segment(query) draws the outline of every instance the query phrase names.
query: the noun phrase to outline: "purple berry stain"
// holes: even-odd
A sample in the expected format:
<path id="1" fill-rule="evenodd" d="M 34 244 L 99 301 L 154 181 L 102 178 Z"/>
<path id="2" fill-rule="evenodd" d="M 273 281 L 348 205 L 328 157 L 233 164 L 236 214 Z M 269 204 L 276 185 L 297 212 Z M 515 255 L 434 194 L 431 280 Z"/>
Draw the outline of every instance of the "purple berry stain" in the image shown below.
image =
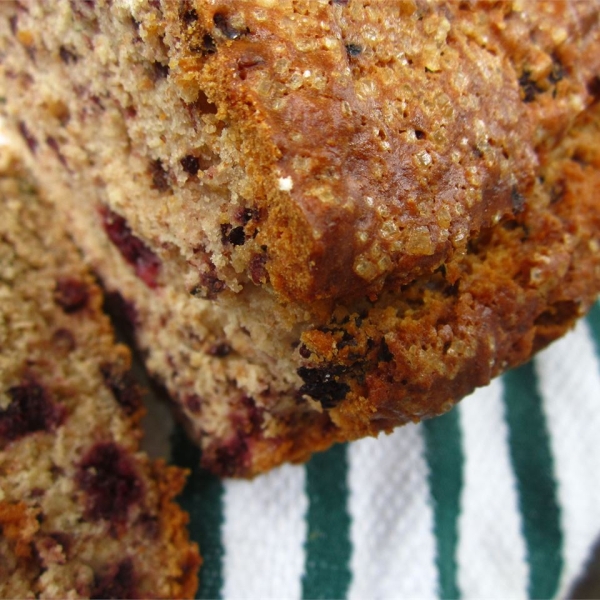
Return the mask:
<path id="1" fill-rule="evenodd" d="M 160 261 L 151 249 L 146 246 L 144 242 L 134 235 L 125 219 L 105 206 L 101 206 L 100 211 L 104 228 L 110 240 L 119 250 L 124 259 L 134 268 L 135 273 L 149 288 L 154 289 L 159 285 L 157 281 L 161 265 Z"/>
<path id="2" fill-rule="evenodd" d="M 54 292 L 54 301 L 63 309 L 65 313 L 70 314 L 74 313 L 82 309 L 87 305 L 89 297 L 89 292 L 86 284 L 76 279 L 68 277 L 62 277 L 57 280 Z"/>
<path id="3" fill-rule="evenodd" d="M 80 488 L 88 494 L 87 503 L 87 517 L 96 520 L 103 519 L 119 523 L 125 520 L 130 506 L 141 500 L 143 491 L 143 484 L 135 468 L 133 461 L 120 446 L 113 442 L 99 442 L 89 449 L 80 464 L 76 479 Z"/>
<path id="4" fill-rule="evenodd" d="M 261 435 L 263 419 L 263 412 L 251 397 L 245 395 L 240 398 L 237 411 L 231 418 L 234 433 L 227 439 L 220 442 L 207 452 L 201 461 L 204 466 L 220 476 L 228 477 L 244 472 L 249 468 L 251 461 L 251 451 L 252 439 Z"/>
<path id="5" fill-rule="evenodd" d="M 50 431 L 56 428 L 62 421 L 65 415 L 65 408 L 54 403 L 45 388 L 33 379 L 29 379 L 21 384 L 8 389 L 8 395 L 12 400 L 6 409 L 0 409 L 0 437 L 11 441 L 38 431 Z"/>
<path id="6" fill-rule="evenodd" d="M 136 580 L 132 558 L 127 557 L 118 563 L 110 566 L 102 575 L 96 575 L 94 579 L 94 586 L 91 594 L 91 598 L 114 599 L 127 598 L 132 599 L 138 597 L 136 590 Z"/>
<path id="7" fill-rule="evenodd" d="M 214 455 L 202 462 L 214 472 L 220 476 L 228 477 L 234 475 L 239 471 L 245 470 L 249 465 L 248 443 L 244 435 L 239 432 L 215 450 Z"/>

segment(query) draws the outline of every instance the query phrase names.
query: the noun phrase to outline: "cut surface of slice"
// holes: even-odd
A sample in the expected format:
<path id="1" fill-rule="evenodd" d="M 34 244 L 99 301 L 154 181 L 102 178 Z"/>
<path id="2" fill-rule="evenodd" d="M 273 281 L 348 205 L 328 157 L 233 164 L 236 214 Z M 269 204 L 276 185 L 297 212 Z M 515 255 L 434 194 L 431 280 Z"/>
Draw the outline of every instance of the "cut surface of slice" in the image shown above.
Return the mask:
<path id="1" fill-rule="evenodd" d="M 152 459 L 139 450 L 142 391 L 129 372 L 130 356 L 128 349 L 115 343 L 110 322 L 101 309 L 102 295 L 50 203 L 39 196 L 29 179 L 6 147 L 0 147 L 0 442 L 0 596 L 4 598 L 194 598 L 200 561 L 197 546 L 189 541 L 186 527 L 188 516 L 172 501 L 185 482 L 185 472 Z"/>
<path id="2" fill-rule="evenodd" d="M 190 432 L 202 447 L 204 465 L 224 475 L 253 475 L 285 461 L 299 461 L 337 441 L 351 440 L 444 412 L 465 395 L 561 335 L 590 307 L 600 288 L 598 172 L 600 39 L 599 2 L 508 2 L 482 6 L 476 2 L 335 2 L 297 1 L 223 2 L 147 0 L 44 3 L 33 0 L 0 4 L 0 82 L 6 115 L 23 140 L 27 159 L 62 212 L 90 264 L 130 318 L 151 372 L 167 387 Z"/>

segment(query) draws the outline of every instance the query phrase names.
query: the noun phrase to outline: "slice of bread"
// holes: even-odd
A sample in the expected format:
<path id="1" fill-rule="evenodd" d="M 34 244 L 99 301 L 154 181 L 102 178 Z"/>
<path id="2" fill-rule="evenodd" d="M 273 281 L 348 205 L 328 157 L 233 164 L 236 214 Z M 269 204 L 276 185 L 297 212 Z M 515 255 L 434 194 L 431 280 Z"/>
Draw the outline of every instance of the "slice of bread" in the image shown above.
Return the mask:
<path id="1" fill-rule="evenodd" d="M 465 395 L 562 334 L 589 308 L 600 288 L 598 184 L 600 33 L 598 2 L 371 2 L 366 0 L 225 2 L 148 0 L 32 1 L 0 4 L 1 87 L 7 114 L 29 148 L 28 159 L 72 226 L 73 235 L 109 291 L 120 295 L 152 372 L 166 385 L 202 450 L 205 465 L 224 475 L 252 475 L 287 460 L 298 461 L 336 441 L 351 440 L 444 412 Z"/>
<path id="2" fill-rule="evenodd" d="M 101 312 L 102 295 L 60 223 L 51 204 L 41 199 L 4 146 L 0 153 L 0 489 L 0 598 L 177 598 L 194 596 L 200 559 L 196 545 L 189 542 L 186 529 L 187 515 L 172 501 L 186 480 L 184 471 L 150 459 L 139 450 L 142 392 L 129 373 L 130 352 L 115 342 L 108 318 Z"/>

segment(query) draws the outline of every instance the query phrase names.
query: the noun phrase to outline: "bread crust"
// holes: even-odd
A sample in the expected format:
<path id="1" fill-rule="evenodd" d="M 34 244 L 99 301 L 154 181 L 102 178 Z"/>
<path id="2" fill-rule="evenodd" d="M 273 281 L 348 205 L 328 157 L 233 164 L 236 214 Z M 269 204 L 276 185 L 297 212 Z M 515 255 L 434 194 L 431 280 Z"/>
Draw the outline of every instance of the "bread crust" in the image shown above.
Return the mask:
<path id="1" fill-rule="evenodd" d="M 94 7 L 58 0 L 59 10 L 33 0 L 28 12 L 11 3 L 0 3 L 1 86 L 7 98 L 4 110 L 27 146 L 26 156 L 73 227 L 73 235 L 109 291 L 119 293 L 151 372 L 168 388 L 189 431 L 202 447 L 203 464 L 222 475 L 251 476 L 286 461 L 300 461 L 336 442 L 356 439 L 448 411 L 459 399 L 562 335 L 590 308 L 600 289 L 599 218 L 600 22 L 599 2 L 465 2 L 175 1 L 95 2 Z M 120 39 L 119 52 L 112 51 L 110 39 Z"/>
<path id="2" fill-rule="evenodd" d="M 257 239 L 269 247 L 267 267 L 273 287 L 287 300 L 308 303 L 323 299 L 342 300 L 379 292 L 387 285 L 405 284 L 461 256 L 478 232 L 515 213 L 532 191 L 541 166 L 540 154 L 551 150 L 594 97 L 589 88 L 600 67 L 596 6 L 592 3 L 535 3 L 535 9 L 502 3 L 426 2 L 384 2 L 372 8 L 362 3 L 306 3 L 303 15 L 294 14 L 292 3 L 249 3 L 232 0 L 218 4 L 195 3 L 196 21 L 182 21 L 179 7 L 166 11 L 166 19 L 180 45 L 171 64 L 187 94 L 205 93 L 238 129 L 240 140 L 250 140 L 243 154 L 257 171 L 255 198 L 265 198 L 269 216 Z M 207 35 L 214 42 L 214 52 L 193 52 Z"/>

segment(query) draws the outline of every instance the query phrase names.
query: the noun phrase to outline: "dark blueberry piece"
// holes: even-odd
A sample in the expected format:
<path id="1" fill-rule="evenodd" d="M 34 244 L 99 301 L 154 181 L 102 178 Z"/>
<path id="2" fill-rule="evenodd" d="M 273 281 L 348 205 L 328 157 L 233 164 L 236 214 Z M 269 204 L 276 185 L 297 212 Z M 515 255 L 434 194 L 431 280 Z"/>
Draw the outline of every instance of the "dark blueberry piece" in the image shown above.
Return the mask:
<path id="1" fill-rule="evenodd" d="M 59 56 L 63 63 L 67 65 L 72 64 L 77 62 L 78 56 L 64 46 L 61 45 L 59 49 Z"/>
<path id="2" fill-rule="evenodd" d="M 378 360 L 382 362 L 390 362 L 394 359 L 394 355 L 390 350 L 386 342 L 385 338 L 381 339 L 380 347 L 378 353 Z"/>
<path id="3" fill-rule="evenodd" d="M 207 298 L 211 299 L 215 298 L 218 294 L 224 290 L 226 286 L 224 281 L 220 280 L 215 274 L 211 273 L 206 273 L 201 276 L 201 282 L 203 286 L 207 289 L 208 293 Z"/>
<path id="4" fill-rule="evenodd" d="M 531 73 L 525 70 L 519 79 L 519 84 L 523 91 L 523 100 L 525 103 L 529 103 L 535 100 L 536 96 L 544 91 L 535 81 L 531 79 Z"/>
<path id="5" fill-rule="evenodd" d="M 516 186 L 513 186 L 511 193 L 511 199 L 513 210 L 515 214 L 521 213 L 524 209 L 525 205 L 525 199 L 523 195 L 518 192 Z"/>
<path id="6" fill-rule="evenodd" d="M 308 349 L 306 345 L 302 344 L 299 347 L 299 353 L 301 357 L 306 359 L 310 358 L 312 352 Z"/>
<path id="7" fill-rule="evenodd" d="M 217 474 L 224 477 L 230 477 L 243 470 L 248 467 L 249 458 L 248 445 L 246 440 L 241 433 L 237 433 L 235 436 L 219 447 L 214 451 L 214 455 L 210 461 L 209 465 L 211 470 Z"/>
<path id="8" fill-rule="evenodd" d="M 200 397 L 194 394 L 184 397 L 184 404 L 187 409 L 192 413 L 197 414 L 200 412 L 202 401 Z"/>
<path id="9" fill-rule="evenodd" d="M 157 159 L 152 161 L 150 167 L 150 171 L 152 178 L 152 187 L 160 192 L 164 192 L 168 190 L 170 186 L 168 180 L 168 174 L 163 165 L 161 159 Z"/>
<path id="10" fill-rule="evenodd" d="M 209 348 L 207 352 L 209 355 L 221 358 L 228 356 L 232 351 L 232 347 L 226 342 L 219 342 L 212 344 Z"/>
<path id="11" fill-rule="evenodd" d="M 116 400 L 123 408 L 126 413 L 130 415 L 134 413 L 142 404 L 142 393 L 140 388 L 136 381 L 130 372 L 121 372 L 118 367 L 107 363 L 101 364 L 100 371 L 105 383 L 112 392 Z"/>
<path id="12" fill-rule="evenodd" d="M 253 282 L 258 285 L 261 283 L 266 283 L 268 279 L 268 272 L 266 268 L 267 256 L 266 254 L 255 254 L 252 258 L 249 265 L 249 270 L 250 276 Z"/>
<path id="13" fill-rule="evenodd" d="M 200 164 L 198 158 L 192 155 L 187 155 L 182 158 L 180 162 L 184 170 L 189 174 L 193 176 L 197 175 L 200 168 Z"/>
<path id="14" fill-rule="evenodd" d="M 12 15 L 9 19 L 9 25 L 11 33 L 15 36 L 17 32 L 17 26 L 18 18 L 16 15 Z"/>
<path id="15" fill-rule="evenodd" d="M 192 289 L 190 293 L 195 296 L 208 299 L 215 299 L 219 293 L 223 291 L 226 287 L 225 282 L 219 279 L 215 273 L 211 271 L 211 272 L 202 273 L 200 276 L 200 284 L 193 289 Z"/>
<path id="16" fill-rule="evenodd" d="M 140 239 L 133 235 L 125 219 L 112 211 L 104 205 L 100 210 L 104 228 L 110 240 L 119 250 L 125 260 L 133 266 L 136 274 L 148 287 L 153 288 L 157 287 L 157 280 L 161 266 L 160 261 L 153 251 L 148 248 Z"/>
<path id="17" fill-rule="evenodd" d="M 260 432 L 263 424 L 263 409 L 258 407 L 254 399 L 247 395 L 243 395 L 240 401 L 241 406 L 244 412 L 245 419 L 248 423 L 249 427 L 243 427 L 243 430 L 249 433 L 253 433 Z"/>
<path id="18" fill-rule="evenodd" d="M 239 246 L 244 244 L 246 240 L 245 232 L 243 226 L 239 226 L 232 229 L 229 233 L 227 237 L 228 242 L 235 246 Z"/>
<path id="19" fill-rule="evenodd" d="M 343 382 L 338 381 L 337 378 L 345 370 L 340 367 L 326 368 L 316 368 L 300 367 L 297 371 L 298 375 L 304 380 L 304 384 L 299 391 L 301 395 L 307 395 L 321 402 L 324 408 L 332 408 L 345 398 L 350 389 L 349 385 Z"/>
<path id="20" fill-rule="evenodd" d="M 425 139 L 426 135 L 424 131 L 420 130 L 415 130 L 415 137 L 419 140 Z"/>
<path id="21" fill-rule="evenodd" d="M 45 389 L 33 379 L 29 379 L 20 385 L 9 388 L 8 395 L 12 400 L 6 409 L 0 409 L 0 437 L 9 440 L 14 440 L 37 431 L 49 431 L 54 429 L 63 421 L 65 414 L 65 408 L 54 403 Z"/>
<path id="22" fill-rule="evenodd" d="M 345 46 L 347 54 L 351 57 L 355 57 L 361 54 L 362 50 L 362 48 L 359 44 L 350 43 Z"/>
<path id="23" fill-rule="evenodd" d="M 76 481 L 80 488 L 87 494 L 86 513 L 88 517 L 95 520 L 104 519 L 116 523 L 124 521 L 131 506 L 141 500 L 143 493 L 143 483 L 138 474 L 132 459 L 123 448 L 113 442 L 100 442 L 91 447 L 81 462 L 76 477 Z"/>
<path id="24" fill-rule="evenodd" d="M 19 132 L 25 141 L 30 151 L 35 154 L 38 146 L 38 142 L 36 138 L 31 134 L 27 126 L 23 121 L 19 121 L 18 128 Z"/>
<path id="25" fill-rule="evenodd" d="M 61 277 L 56 284 L 54 292 L 54 301 L 62 308 L 65 313 L 70 314 L 77 312 L 86 307 L 89 299 L 89 293 L 87 285 L 83 281 L 68 277 Z"/>
<path id="26" fill-rule="evenodd" d="M 138 597 L 136 586 L 136 578 L 132 559 L 128 557 L 124 559 L 119 563 L 111 566 L 101 575 L 95 575 L 94 580 L 94 585 L 91 594 L 91 598 L 106 599 L 120 599 L 124 598 L 133 599 Z"/>
<path id="27" fill-rule="evenodd" d="M 240 30 L 232 26 L 229 20 L 225 14 L 221 13 L 214 13 L 213 21 L 217 29 L 226 37 L 231 40 L 236 40 L 243 36 L 244 34 L 248 33 L 248 30 Z"/>
<path id="28" fill-rule="evenodd" d="M 53 345 L 57 347 L 62 352 L 68 353 L 72 351 L 76 348 L 76 342 L 74 337 L 72 333 L 67 329 L 63 328 L 59 328 L 53 333 L 52 337 L 52 341 Z"/>

